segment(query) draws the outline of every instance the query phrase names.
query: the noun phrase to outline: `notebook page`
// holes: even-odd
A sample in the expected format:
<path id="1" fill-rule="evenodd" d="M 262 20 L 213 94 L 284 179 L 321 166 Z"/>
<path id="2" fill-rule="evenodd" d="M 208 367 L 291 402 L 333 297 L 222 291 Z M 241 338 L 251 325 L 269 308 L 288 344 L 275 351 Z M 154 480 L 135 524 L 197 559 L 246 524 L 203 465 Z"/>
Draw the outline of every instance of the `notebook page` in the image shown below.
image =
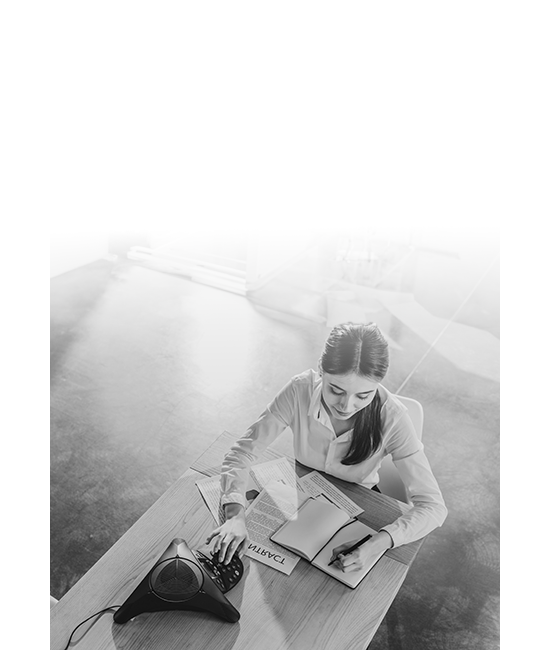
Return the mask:
<path id="1" fill-rule="evenodd" d="M 357 585 L 374 565 L 379 558 L 383 555 L 384 551 L 380 553 L 369 566 L 360 571 L 356 571 L 345 573 L 335 565 L 327 566 L 332 556 L 332 550 L 339 545 L 349 542 L 354 542 L 364 537 L 369 534 L 374 535 L 378 532 L 360 521 L 353 521 L 338 532 L 313 560 L 312 564 L 342 582 L 352 587 L 356 587 Z"/>
<path id="2" fill-rule="evenodd" d="M 323 500 L 309 499 L 288 522 L 271 537 L 274 541 L 290 548 L 298 549 L 306 557 L 311 560 L 322 546 L 331 538 L 334 533 L 349 520 L 348 514 L 334 505 Z"/>

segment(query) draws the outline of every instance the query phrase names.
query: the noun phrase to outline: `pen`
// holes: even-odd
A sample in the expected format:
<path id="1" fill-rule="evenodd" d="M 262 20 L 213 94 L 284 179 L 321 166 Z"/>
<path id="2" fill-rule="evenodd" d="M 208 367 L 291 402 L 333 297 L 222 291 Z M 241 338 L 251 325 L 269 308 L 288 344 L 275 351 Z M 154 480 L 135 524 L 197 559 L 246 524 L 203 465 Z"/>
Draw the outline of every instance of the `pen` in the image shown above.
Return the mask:
<path id="1" fill-rule="evenodd" d="M 335 558 L 328 563 L 328 566 L 331 566 L 336 560 L 341 555 L 347 555 L 354 551 L 355 550 L 361 545 L 372 537 L 373 536 L 369 534 L 367 536 L 355 543 L 350 547 L 341 553 Z"/>

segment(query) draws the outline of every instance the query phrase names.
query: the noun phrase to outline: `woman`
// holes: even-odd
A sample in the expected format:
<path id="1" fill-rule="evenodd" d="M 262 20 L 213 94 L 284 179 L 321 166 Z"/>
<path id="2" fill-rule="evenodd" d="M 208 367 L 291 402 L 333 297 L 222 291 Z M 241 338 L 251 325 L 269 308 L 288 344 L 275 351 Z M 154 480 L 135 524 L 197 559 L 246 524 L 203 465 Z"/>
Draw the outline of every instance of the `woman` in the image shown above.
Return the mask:
<path id="1" fill-rule="evenodd" d="M 288 427 L 293 431 L 295 457 L 302 464 L 350 482 L 354 482 L 375 489 L 378 481 L 377 471 L 384 456 L 390 454 L 410 495 L 413 507 L 393 523 L 384 527 L 368 541 L 348 555 L 340 555 L 351 543 L 332 550 L 337 565 L 345 572 L 358 570 L 380 552 L 421 538 L 443 523 L 447 512 L 440 490 L 405 407 L 380 383 L 385 377 L 389 363 L 388 346 L 377 325 L 347 323 L 334 327 L 327 340 L 319 365 L 319 372 L 309 370 L 292 378 L 283 388 L 241 439 L 235 443 L 224 459 L 221 476 L 222 504 L 225 509 L 226 521 L 209 535 L 207 543 L 214 539 L 213 552 L 218 552 L 220 561 L 229 562 L 235 553 L 243 556 L 247 545 L 247 533 L 244 514 L 246 502 L 243 495 L 250 463 Z"/>

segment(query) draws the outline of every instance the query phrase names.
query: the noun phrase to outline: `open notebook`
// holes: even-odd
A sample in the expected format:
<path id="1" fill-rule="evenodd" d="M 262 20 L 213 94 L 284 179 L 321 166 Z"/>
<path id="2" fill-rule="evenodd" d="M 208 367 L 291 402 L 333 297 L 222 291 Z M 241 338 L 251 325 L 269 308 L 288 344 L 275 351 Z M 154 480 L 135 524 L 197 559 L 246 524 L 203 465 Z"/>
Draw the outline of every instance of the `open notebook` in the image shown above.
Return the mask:
<path id="1" fill-rule="evenodd" d="M 377 531 L 354 518 L 350 518 L 347 513 L 333 504 L 321 498 L 310 498 L 300 507 L 294 516 L 283 524 L 271 537 L 273 541 L 303 557 L 316 567 L 352 588 L 356 587 L 383 554 L 383 552 L 368 566 L 359 571 L 345 573 L 335 565 L 329 566 L 329 562 L 332 556 L 332 550 L 343 543 L 354 542 L 369 534 L 374 535 Z"/>

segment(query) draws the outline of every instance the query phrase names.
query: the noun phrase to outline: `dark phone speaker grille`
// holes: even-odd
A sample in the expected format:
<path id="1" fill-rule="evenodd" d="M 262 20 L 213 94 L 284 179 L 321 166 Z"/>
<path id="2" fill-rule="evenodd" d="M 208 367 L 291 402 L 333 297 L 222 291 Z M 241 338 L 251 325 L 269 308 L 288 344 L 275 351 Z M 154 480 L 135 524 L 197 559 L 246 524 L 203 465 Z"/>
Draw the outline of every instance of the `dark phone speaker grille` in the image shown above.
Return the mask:
<path id="1" fill-rule="evenodd" d="M 166 563 L 164 567 L 160 567 L 153 573 L 152 588 L 158 596 L 167 600 L 176 601 L 188 599 L 195 595 L 199 590 L 202 585 L 202 580 L 199 579 L 200 574 L 194 570 L 190 564 L 178 558 L 173 558 Z"/>

